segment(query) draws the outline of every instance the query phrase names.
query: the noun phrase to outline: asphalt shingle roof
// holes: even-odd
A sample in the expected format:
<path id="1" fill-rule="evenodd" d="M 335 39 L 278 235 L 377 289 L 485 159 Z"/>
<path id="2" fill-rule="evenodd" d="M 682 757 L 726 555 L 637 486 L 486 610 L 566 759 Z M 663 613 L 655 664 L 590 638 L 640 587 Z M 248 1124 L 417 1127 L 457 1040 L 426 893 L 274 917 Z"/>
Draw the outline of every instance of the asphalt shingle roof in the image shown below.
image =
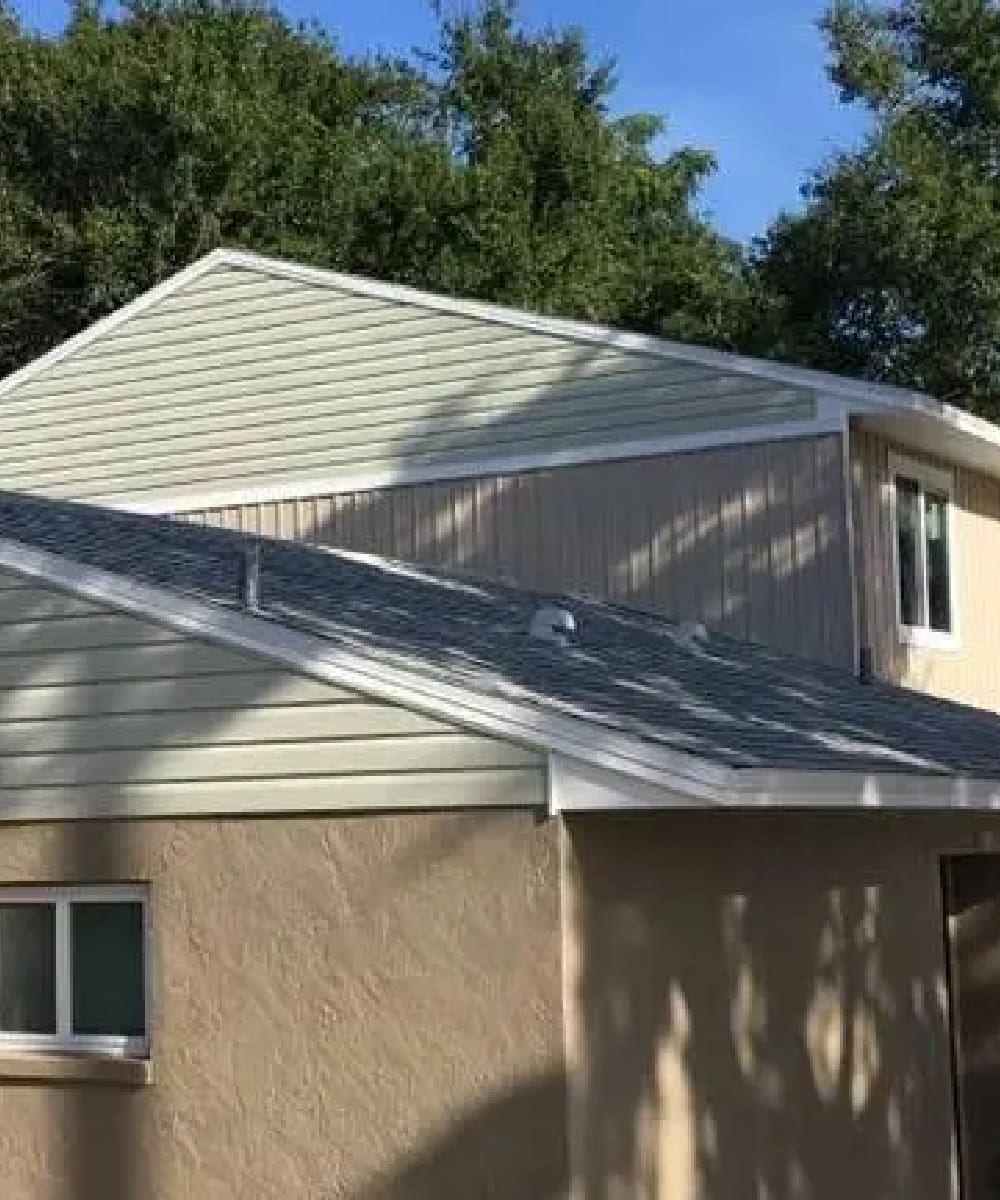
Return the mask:
<path id="1" fill-rule="evenodd" d="M 78 504 L 0 493 L 0 537 L 227 606 L 239 605 L 247 547 L 259 546 L 262 610 L 270 619 L 307 629 L 334 644 L 490 694 L 512 696 L 541 709 L 562 712 L 725 766 L 825 770 L 871 770 L 1000 778 L 1000 719 L 991 714 L 881 683 L 862 684 L 851 675 L 727 636 L 691 637 L 689 627 L 588 598 L 566 597 L 554 601 L 574 614 L 578 628 L 571 645 L 562 648 L 527 636 L 537 606 L 554 598 L 500 583 L 378 559 Z"/>

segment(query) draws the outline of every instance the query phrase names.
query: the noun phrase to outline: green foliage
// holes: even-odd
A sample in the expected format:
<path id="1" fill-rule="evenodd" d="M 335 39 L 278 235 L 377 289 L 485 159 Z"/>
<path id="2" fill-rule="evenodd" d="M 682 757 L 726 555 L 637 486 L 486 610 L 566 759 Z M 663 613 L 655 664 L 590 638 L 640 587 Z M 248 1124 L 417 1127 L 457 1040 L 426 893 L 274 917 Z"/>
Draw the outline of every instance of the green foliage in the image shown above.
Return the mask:
<path id="1" fill-rule="evenodd" d="M 615 82 L 611 64 L 592 62 L 579 31 L 523 32 L 509 3 L 491 0 L 473 14 L 442 22 L 437 50 L 405 61 L 347 59 L 321 30 L 294 27 L 270 9 L 224 0 L 135 0 L 120 19 L 107 20 L 91 0 L 76 0 L 65 35 L 51 42 L 24 32 L 0 9 L 0 372 L 18 365 L 218 244 L 234 245 L 417 285 L 727 344 L 737 338 L 749 287 L 740 254 L 712 231 L 694 209 L 698 189 L 714 163 L 693 149 L 657 156 L 658 119 L 641 115 L 615 120 L 608 113 Z"/>
<path id="2" fill-rule="evenodd" d="M 833 53 L 832 75 L 848 101 L 865 104 L 875 116 L 873 133 L 859 152 L 837 156 L 815 174 L 805 189 L 806 209 L 802 215 L 780 217 L 756 251 L 760 283 L 768 294 L 754 335 L 758 348 L 813 364 L 919 387 L 989 416 L 1000 416 L 1000 10 L 992 0 L 902 0 L 887 6 L 844 0 L 832 9 L 825 23 Z"/>

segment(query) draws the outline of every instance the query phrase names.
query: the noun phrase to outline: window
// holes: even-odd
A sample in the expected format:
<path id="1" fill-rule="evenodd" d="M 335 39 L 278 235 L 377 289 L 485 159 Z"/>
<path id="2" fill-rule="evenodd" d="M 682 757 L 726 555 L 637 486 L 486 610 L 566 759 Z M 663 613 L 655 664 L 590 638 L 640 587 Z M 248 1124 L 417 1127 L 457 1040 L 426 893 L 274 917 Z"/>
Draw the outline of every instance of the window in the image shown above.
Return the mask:
<path id="1" fill-rule="evenodd" d="M 136 1055 L 147 1053 L 147 903 L 143 888 L 110 886 L 106 887 L 26 888 L 0 888 L 0 1047 Z"/>
<path id="2" fill-rule="evenodd" d="M 951 508 L 952 482 L 949 473 L 894 457 L 891 463 L 897 617 L 901 635 L 905 640 L 945 645 L 953 641 L 955 634 L 951 531 Z"/>

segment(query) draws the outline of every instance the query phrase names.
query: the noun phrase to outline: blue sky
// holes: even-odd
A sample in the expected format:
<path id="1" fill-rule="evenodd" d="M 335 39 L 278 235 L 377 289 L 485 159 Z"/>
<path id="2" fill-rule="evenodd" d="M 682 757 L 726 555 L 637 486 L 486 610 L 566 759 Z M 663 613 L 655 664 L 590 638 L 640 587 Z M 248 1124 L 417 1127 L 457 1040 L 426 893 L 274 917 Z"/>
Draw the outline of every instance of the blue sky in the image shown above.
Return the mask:
<path id="1" fill-rule="evenodd" d="M 668 144 L 689 143 L 715 151 L 720 169 L 703 193 L 702 206 L 726 234 L 743 240 L 761 232 L 780 209 L 796 206 L 805 173 L 836 148 L 856 144 L 865 131 L 862 114 L 841 105 L 824 72 L 825 46 L 816 25 L 826 0 L 520 0 L 524 19 L 533 26 L 576 24 L 586 29 L 594 53 L 618 59 L 620 83 L 615 106 L 622 111 L 655 111 L 668 117 Z M 370 49 L 403 51 L 433 42 L 435 24 L 428 0 L 279 0 L 279 7 L 295 19 L 316 19 L 330 30 L 348 52 Z M 60 0 L 15 0 L 25 23 L 50 32 L 60 26 L 65 9 Z"/>

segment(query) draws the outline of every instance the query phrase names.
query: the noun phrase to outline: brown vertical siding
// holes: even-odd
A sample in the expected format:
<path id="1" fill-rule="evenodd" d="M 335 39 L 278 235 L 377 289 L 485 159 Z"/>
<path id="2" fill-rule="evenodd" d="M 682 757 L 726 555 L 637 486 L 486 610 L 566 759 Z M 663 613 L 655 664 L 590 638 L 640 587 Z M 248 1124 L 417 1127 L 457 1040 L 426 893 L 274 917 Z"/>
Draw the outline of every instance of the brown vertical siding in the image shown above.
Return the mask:
<path id="1" fill-rule="evenodd" d="M 887 679 L 950 699 L 1000 710 L 1000 623 L 992 572 L 1000 561 L 1000 481 L 913 450 L 870 431 L 854 430 L 850 438 L 854 480 L 855 532 L 858 545 L 862 639 L 871 647 L 876 670 Z M 897 628 L 891 516 L 889 502 L 889 456 L 892 451 L 954 472 L 956 583 L 954 599 L 959 635 L 955 649 L 942 649 L 908 645 L 900 640 Z"/>
<path id="2" fill-rule="evenodd" d="M 695 618 L 739 636 L 746 636 L 823 661 L 850 667 L 854 658 L 841 438 L 831 435 L 724 449 L 333 496 L 302 502 L 311 515 L 297 524 L 281 518 L 282 504 L 269 503 L 189 514 L 189 518 L 434 564 L 463 567 L 511 578 L 529 587 L 595 594 L 681 618 Z"/>
<path id="3" fill-rule="evenodd" d="M 429 1200 L 494 1196 L 553 1200 L 565 1194 L 565 1113 L 556 830 L 525 812 L 313 819 L 64 823 L 0 828 L 0 882 L 144 880 L 150 882 L 153 953 L 152 1085 L 135 1090 L 112 1084 L 0 1084 L 0 1175 L 4 1200 Z"/>
<path id="4" fill-rule="evenodd" d="M 997 818 L 846 815 L 824 817 L 680 814 L 568 818 L 564 849 L 565 872 L 567 1064 L 571 1083 L 570 1146 L 575 1200 L 730 1200 L 735 1197 L 807 1197 L 811 1200 L 952 1200 L 954 1116 L 939 855 L 997 830 Z"/>

